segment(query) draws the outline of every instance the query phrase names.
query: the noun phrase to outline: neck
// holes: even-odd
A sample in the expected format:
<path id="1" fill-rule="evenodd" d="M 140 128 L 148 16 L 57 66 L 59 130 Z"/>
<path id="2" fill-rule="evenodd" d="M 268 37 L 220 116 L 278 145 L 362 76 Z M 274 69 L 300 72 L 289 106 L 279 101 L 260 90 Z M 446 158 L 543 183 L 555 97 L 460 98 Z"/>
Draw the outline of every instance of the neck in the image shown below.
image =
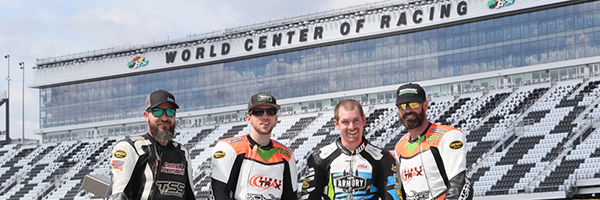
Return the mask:
<path id="1" fill-rule="evenodd" d="M 162 142 L 163 141 L 158 141 L 156 142 L 163 146 L 166 146 L 168 143 L 168 141 Z"/>
<path id="2" fill-rule="evenodd" d="M 251 130 L 250 135 L 255 142 L 262 146 L 267 146 L 270 142 L 270 133 L 268 134 L 260 134 L 256 132 L 252 131 Z"/>
<path id="3" fill-rule="evenodd" d="M 419 138 L 424 131 L 428 128 L 430 123 L 427 121 L 425 121 L 422 125 L 416 128 L 412 129 L 409 130 L 410 138 L 411 140 L 415 140 Z"/>
<path id="4" fill-rule="evenodd" d="M 362 143 L 362 137 L 359 141 L 351 143 L 348 143 L 343 140 L 341 140 L 342 145 L 348 150 L 352 152 L 354 152 L 358 146 Z"/>

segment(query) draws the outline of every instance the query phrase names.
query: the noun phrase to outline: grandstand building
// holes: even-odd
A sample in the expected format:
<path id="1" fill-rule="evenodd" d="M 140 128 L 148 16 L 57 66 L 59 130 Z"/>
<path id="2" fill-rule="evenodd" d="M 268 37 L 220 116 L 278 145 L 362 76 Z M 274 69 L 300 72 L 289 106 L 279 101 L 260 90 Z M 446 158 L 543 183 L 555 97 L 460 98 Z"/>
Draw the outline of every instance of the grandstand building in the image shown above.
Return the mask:
<path id="1" fill-rule="evenodd" d="M 125 136 L 145 133 L 143 103 L 147 93 L 163 88 L 174 94 L 180 107 L 177 117 L 177 140 L 191 149 L 196 194 L 199 199 L 207 198 L 210 179 L 210 149 L 218 139 L 248 133 L 248 124 L 243 120 L 249 96 L 258 92 L 268 92 L 276 96 L 281 105 L 280 120 L 272 136 L 295 150 L 300 172 L 305 166 L 304 158 L 311 150 L 328 144 L 340 135 L 332 124 L 333 106 L 342 99 L 353 98 L 363 103 L 367 116 L 366 136 L 374 144 L 390 150 L 406 130 L 398 122 L 394 91 L 401 83 L 416 82 L 425 87 L 431 104 L 429 112 L 430 121 L 459 127 L 467 136 L 469 176 L 477 199 L 549 199 L 592 198 L 600 192 L 600 108 L 600 11 L 600 1 L 566 0 L 405 0 L 384 2 L 300 16 L 147 44 L 117 47 L 37 60 L 32 87 L 40 90 L 40 128 L 37 133 L 43 135 L 43 141 L 36 145 L 7 144 L 0 147 L 0 199 L 99 199 L 94 194 L 79 190 L 84 174 L 108 175 L 110 147 Z"/>

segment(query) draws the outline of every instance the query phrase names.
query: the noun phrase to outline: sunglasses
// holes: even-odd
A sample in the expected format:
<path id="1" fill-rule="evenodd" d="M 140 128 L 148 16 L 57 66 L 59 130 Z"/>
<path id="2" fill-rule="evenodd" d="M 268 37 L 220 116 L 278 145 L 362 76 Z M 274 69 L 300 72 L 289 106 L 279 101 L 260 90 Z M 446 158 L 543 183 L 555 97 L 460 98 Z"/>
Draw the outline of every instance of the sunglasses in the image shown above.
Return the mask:
<path id="1" fill-rule="evenodd" d="M 397 105 L 398 109 L 403 110 L 409 109 L 407 108 L 409 107 L 413 109 L 418 108 L 420 107 L 420 103 L 416 102 L 412 102 L 408 103 L 405 103 Z"/>
<path id="2" fill-rule="evenodd" d="M 150 112 L 151 112 L 154 117 L 161 117 L 165 112 L 168 117 L 173 117 L 175 115 L 176 111 L 174 108 L 160 109 L 162 108 L 155 108 L 147 111 Z"/>
<path id="3" fill-rule="evenodd" d="M 250 115 L 261 116 L 262 116 L 265 111 L 266 111 L 267 115 L 273 116 L 276 115 L 277 111 L 275 108 L 261 109 L 263 108 L 256 108 L 251 110 L 250 110 L 248 114 Z"/>

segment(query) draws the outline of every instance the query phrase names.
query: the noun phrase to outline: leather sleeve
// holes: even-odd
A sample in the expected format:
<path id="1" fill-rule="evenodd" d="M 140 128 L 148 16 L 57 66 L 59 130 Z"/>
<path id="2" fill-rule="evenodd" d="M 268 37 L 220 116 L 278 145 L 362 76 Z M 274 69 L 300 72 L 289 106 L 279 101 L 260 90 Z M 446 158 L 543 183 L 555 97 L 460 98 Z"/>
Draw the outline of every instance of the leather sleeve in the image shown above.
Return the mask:
<path id="1" fill-rule="evenodd" d="M 438 147 L 441 156 L 443 161 L 446 174 L 449 180 L 449 187 L 446 195 L 446 199 L 459 199 L 467 181 L 466 178 L 466 137 L 464 133 L 456 129 L 445 133 Z"/>
<path id="2" fill-rule="evenodd" d="M 229 200 L 233 196 L 234 188 L 235 183 L 230 183 L 231 176 L 234 169 L 234 165 L 237 155 L 234 149 L 228 144 L 224 142 L 218 142 L 213 148 L 212 152 L 213 156 L 211 159 L 211 187 L 214 199 L 217 200 Z"/>
<path id="3" fill-rule="evenodd" d="M 195 200 L 194 184 L 193 179 L 193 168 L 189 154 L 186 148 L 182 146 L 182 150 L 185 154 L 186 164 L 187 172 L 186 170 L 188 180 L 186 181 L 188 182 L 186 185 L 186 192 L 185 196 L 186 200 Z"/>
<path id="4" fill-rule="evenodd" d="M 129 191 L 134 188 L 128 186 L 132 180 L 132 176 L 136 166 L 139 157 L 134 147 L 126 141 L 121 141 L 116 144 L 113 148 L 110 162 L 111 170 L 111 179 L 109 199 L 132 199 L 132 195 L 138 191 Z"/>
<path id="5" fill-rule="evenodd" d="M 306 167 L 304 173 L 302 190 L 301 191 L 301 199 L 306 200 L 321 200 L 322 198 L 327 199 L 331 199 L 325 195 L 324 190 L 327 185 L 328 179 L 327 174 L 324 170 L 319 167 L 319 164 L 321 160 L 319 157 L 319 151 L 317 150 L 312 153 L 308 158 Z"/>
<path id="6" fill-rule="evenodd" d="M 388 151 L 383 151 L 384 156 L 382 158 L 380 162 L 380 166 L 379 173 L 380 173 L 379 178 L 377 185 L 381 189 L 380 195 L 382 200 L 397 200 L 401 199 L 399 195 L 401 194 L 396 188 L 396 176 L 395 171 L 396 169 L 395 160 L 391 153 L 387 152 Z"/>
<path id="7" fill-rule="evenodd" d="M 296 163 L 295 158 L 293 153 L 290 159 L 290 160 L 287 164 L 286 168 L 284 172 L 285 176 L 284 177 L 284 181 L 287 183 L 282 194 L 282 198 L 280 199 L 286 199 L 295 200 L 299 197 L 297 192 L 298 188 L 298 176 Z"/>
<path id="8" fill-rule="evenodd" d="M 107 200 L 128 200 L 130 199 L 126 197 L 124 193 L 120 192 L 121 193 L 110 194 L 112 195 L 108 196 Z"/>

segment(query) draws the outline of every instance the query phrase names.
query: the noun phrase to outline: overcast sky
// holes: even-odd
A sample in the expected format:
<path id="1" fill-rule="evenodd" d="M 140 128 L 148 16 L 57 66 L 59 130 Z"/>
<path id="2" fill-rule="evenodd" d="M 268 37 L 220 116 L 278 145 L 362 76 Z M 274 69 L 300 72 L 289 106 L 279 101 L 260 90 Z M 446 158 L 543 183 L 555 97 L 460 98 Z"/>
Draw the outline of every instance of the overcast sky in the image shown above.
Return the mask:
<path id="1" fill-rule="evenodd" d="M 271 0 L 226 0 L 222 1 L 192 0 L 147 0 L 143 1 L 137 0 L 118 1 L 114 0 L 92 1 L 66 0 L 45 1 L 19 0 L 0 0 L 0 90 L 7 91 L 8 60 L 3 57 L 10 54 L 10 125 L 11 139 L 22 138 L 23 72 L 19 67 L 20 62 L 25 62 L 25 86 L 32 84 L 32 67 L 35 66 L 36 59 L 52 57 L 113 47 L 144 44 L 171 39 L 184 38 L 188 35 L 202 33 L 292 17 L 377 2 L 390 2 L 390 0 L 313 0 L 293 1 Z M 25 138 L 41 139 L 41 136 L 30 134 L 39 128 L 39 90 L 25 88 Z M 5 122 L 6 106 L 0 107 L 0 130 L 6 130 Z"/>

